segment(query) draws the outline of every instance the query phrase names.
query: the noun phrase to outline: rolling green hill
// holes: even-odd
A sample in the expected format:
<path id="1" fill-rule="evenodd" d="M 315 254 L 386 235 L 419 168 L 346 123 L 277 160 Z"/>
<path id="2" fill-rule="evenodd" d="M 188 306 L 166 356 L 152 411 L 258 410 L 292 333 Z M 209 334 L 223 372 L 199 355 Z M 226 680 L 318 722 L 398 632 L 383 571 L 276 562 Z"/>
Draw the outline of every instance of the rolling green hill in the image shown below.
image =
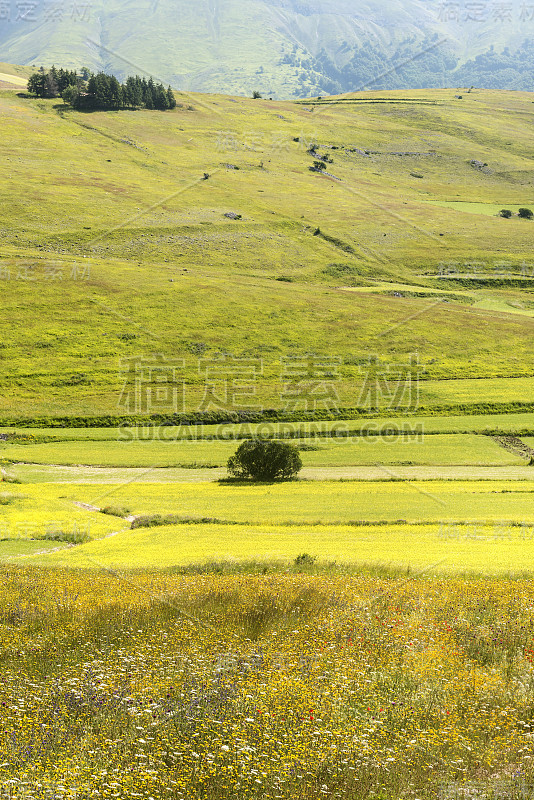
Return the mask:
<path id="1" fill-rule="evenodd" d="M 451 90 L 347 94 L 324 102 L 255 101 L 219 95 L 178 94 L 175 112 L 132 111 L 85 114 L 71 111 L 55 100 L 33 100 L 9 90 L 0 94 L 1 183 L 0 262 L 0 417 L 6 421 L 41 416 L 125 414 L 120 359 L 161 354 L 178 366 L 177 386 L 186 380 L 186 411 L 206 408 L 207 359 L 236 356 L 264 360 L 251 403 L 273 408 L 284 406 L 281 358 L 314 353 L 330 360 L 338 405 L 366 406 L 365 384 L 371 357 L 384 366 L 404 364 L 418 352 L 421 407 L 458 404 L 532 402 L 532 289 L 534 262 L 531 256 L 534 221 L 496 216 L 497 208 L 534 207 L 531 137 L 534 108 L 529 94 L 474 91 L 457 100 Z M 325 174 L 309 169 L 326 155 Z"/>

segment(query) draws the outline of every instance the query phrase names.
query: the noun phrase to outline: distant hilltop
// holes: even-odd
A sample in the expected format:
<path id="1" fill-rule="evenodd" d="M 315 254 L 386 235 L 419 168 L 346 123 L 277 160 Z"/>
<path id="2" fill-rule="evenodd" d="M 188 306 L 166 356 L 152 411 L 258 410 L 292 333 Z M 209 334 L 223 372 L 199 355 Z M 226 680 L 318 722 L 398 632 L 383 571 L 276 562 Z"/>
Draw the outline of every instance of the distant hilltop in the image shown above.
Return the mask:
<path id="1" fill-rule="evenodd" d="M 522 0 L 508 2 L 455 0 L 371 0 L 357 4 L 352 0 L 210 0 L 200 4 L 195 0 L 159 0 L 148 7 L 139 0 L 129 0 L 127 8 L 118 0 L 57 4 L 37 0 L 21 12 L 22 3 L 8 2 L 0 24 L 0 57 L 7 62 L 48 68 L 55 64 L 69 68 L 111 73 L 121 81 L 135 73 L 178 89 L 249 96 L 255 91 L 279 100 L 367 89 L 401 89 L 471 86 L 493 89 L 534 90 L 534 6 Z"/>

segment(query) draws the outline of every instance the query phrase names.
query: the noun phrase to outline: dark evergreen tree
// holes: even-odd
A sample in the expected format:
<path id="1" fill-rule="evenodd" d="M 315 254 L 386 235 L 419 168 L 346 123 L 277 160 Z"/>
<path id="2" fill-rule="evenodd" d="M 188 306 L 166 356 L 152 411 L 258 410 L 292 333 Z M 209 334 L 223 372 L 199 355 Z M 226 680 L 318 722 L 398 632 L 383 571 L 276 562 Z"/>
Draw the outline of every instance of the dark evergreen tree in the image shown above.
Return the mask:
<path id="1" fill-rule="evenodd" d="M 87 92 L 90 94 L 94 95 L 96 94 L 96 90 L 97 84 L 96 75 L 92 74 L 89 79 L 87 87 Z"/>
<path id="2" fill-rule="evenodd" d="M 142 87 L 140 79 L 137 77 L 128 77 L 125 87 L 125 101 L 130 107 L 135 108 L 140 107 L 143 103 L 143 98 Z"/>
<path id="3" fill-rule="evenodd" d="M 158 84 L 155 88 L 154 107 L 159 110 L 168 110 L 169 106 L 168 100 L 167 93 L 162 84 Z"/>
<path id="4" fill-rule="evenodd" d="M 175 109 L 177 104 L 176 99 L 174 93 L 171 88 L 170 85 L 167 90 L 167 94 L 168 106 L 170 110 Z"/>
<path id="5" fill-rule="evenodd" d="M 107 85 L 108 103 L 110 107 L 118 109 L 124 107 L 122 86 L 121 85 L 115 76 L 107 76 Z"/>
<path id="6" fill-rule="evenodd" d="M 62 91 L 61 95 L 65 103 L 70 105 L 75 108 L 78 106 L 79 100 L 80 91 L 78 87 L 79 86 L 69 85 Z"/>

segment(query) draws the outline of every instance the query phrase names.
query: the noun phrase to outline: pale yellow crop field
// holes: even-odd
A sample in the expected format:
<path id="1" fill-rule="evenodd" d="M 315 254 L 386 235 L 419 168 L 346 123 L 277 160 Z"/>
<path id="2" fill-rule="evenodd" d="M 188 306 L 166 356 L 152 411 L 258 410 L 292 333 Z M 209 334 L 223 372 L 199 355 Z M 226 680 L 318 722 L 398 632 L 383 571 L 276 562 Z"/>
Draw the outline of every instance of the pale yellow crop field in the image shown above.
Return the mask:
<path id="1" fill-rule="evenodd" d="M 28 559 L 46 565 L 86 568 L 117 568 L 167 567 L 214 562 L 256 562 L 289 566 L 299 554 L 307 553 L 321 562 L 333 562 L 357 565 L 379 565 L 417 570 L 437 569 L 441 572 L 482 571 L 488 574 L 527 571 L 534 572 L 534 523 L 516 526 L 508 524 L 480 525 L 436 524 L 432 525 L 306 526 L 187 524 L 130 530 L 111 538 L 100 539 L 71 549 Z"/>

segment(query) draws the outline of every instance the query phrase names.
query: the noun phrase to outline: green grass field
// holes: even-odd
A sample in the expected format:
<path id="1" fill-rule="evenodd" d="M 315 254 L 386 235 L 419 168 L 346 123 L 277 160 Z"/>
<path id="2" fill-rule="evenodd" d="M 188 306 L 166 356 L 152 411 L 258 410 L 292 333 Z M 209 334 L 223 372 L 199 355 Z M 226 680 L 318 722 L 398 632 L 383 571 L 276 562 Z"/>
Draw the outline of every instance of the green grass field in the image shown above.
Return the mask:
<path id="1" fill-rule="evenodd" d="M 249 560 L 290 562 L 303 551 L 321 559 L 346 563 L 370 563 L 417 568 L 442 560 L 448 570 L 477 569 L 493 572 L 534 569 L 534 492 L 529 482 L 508 480 L 462 481 L 398 481 L 392 467 L 383 470 L 394 482 L 352 481 L 347 482 L 311 481 L 260 485 L 195 483 L 147 483 L 116 477 L 111 485 L 63 484 L 5 484 L 0 510 L 1 533 L 0 560 L 40 562 L 77 567 L 124 567 L 185 565 L 213 560 Z M 183 522 L 170 526 L 129 530 L 130 522 L 89 508 L 116 507 L 135 516 L 173 514 Z M 81 533 L 90 541 L 80 544 L 68 537 Z M 195 521 L 207 518 L 213 522 L 201 524 Z"/>
<path id="2" fill-rule="evenodd" d="M 90 567 L 180 566 L 212 560 L 290 563 L 300 552 L 309 552 L 318 559 L 350 563 L 371 563 L 416 568 L 440 561 L 451 571 L 462 568 L 499 572 L 530 568 L 531 546 L 530 526 L 534 526 L 534 473 L 523 455 L 507 451 L 482 431 L 517 434 L 533 430 L 533 413 L 488 416 L 424 417 L 314 422 L 148 429 L 8 429 L 13 441 L 0 443 L 5 474 L 21 480 L 20 484 L 5 483 L 5 502 L 0 508 L 5 540 L 0 547 L 1 560 Z M 273 436 L 296 435 L 304 465 L 299 481 L 282 484 L 220 484 L 227 458 L 237 448 L 238 437 L 259 432 Z M 181 524 L 130 531 L 128 521 L 89 509 L 116 506 L 133 516 L 175 514 Z M 84 532 L 91 541 L 68 546 L 68 533 Z M 51 528 L 64 534 L 50 541 L 43 540 Z M 531 438 L 523 434 L 522 441 L 532 444 Z M 344 438 L 331 435 L 341 429 Z M 210 525 L 195 521 L 210 518 Z"/>
<path id="3" fill-rule="evenodd" d="M 208 483 L 227 478 L 227 467 L 192 468 L 158 467 L 141 468 L 127 467 L 102 467 L 17 464 L 8 466 L 7 475 L 26 484 L 46 484 L 53 483 L 85 485 L 147 484 L 192 483 Z M 524 460 L 522 465 L 512 466 L 478 466 L 394 465 L 380 464 L 339 467 L 304 467 L 298 477 L 306 481 L 328 480 L 333 481 L 442 481 L 524 481 L 528 483 L 534 481 L 534 471 Z"/>
<path id="4" fill-rule="evenodd" d="M 115 489 L 99 486 L 73 486 L 57 490 L 67 498 L 97 505 L 109 504 L 128 507 L 133 514 L 173 514 L 198 517 L 208 516 L 226 521 L 255 524 L 345 523 L 351 521 L 387 521 L 404 520 L 416 522 L 422 520 L 434 521 L 449 520 L 493 521 L 514 519 L 520 521 L 534 519 L 534 494 L 528 483 L 491 481 L 475 482 L 464 481 L 404 482 L 298 482 L 253 485 L 208 483 L 196 484 L 168 484 L 118 485 Z"/>
<path id="5" fill-rule="evenodd" d="M 447 208 L 451 208 L 460 212 L 466 212 L 474 214 L 489 216 L 497 216 L 502 208 L 507 208 L 517 215 L 520 206 L 513 204 L 509 206 L 504 201 L 502 204 L 487 202 L 446 201 L 437 201 L 429 200 L 428 202 L 441 207 Z"/>
<path id="6" fill-rule="evenodd" d="M 284 422 L 206 424 L 174 426 L 155 426 L 88 428 L 67 427 L 57 428 L 24 428 L 8 427 L 0 428 L 0 433 L 20 438 L 28 444 L 37 443 L 43 440 L 54 442 L 103 441 L 116 441 L 173 442 L 178 440 L 231 439 L 238 442 L 239 438 L 257 436 L 296 439 L 313 437 L 320 438 L 332 435 L 340 437 L 363 434 L 376 435 L 390 431 L 412 435 L 420 432 L 424 434 L 507 433 L 522 435 L 534 431 L 534 412 L 523 413 L 420 416 L 350 419 Z M 0 455 L 3 451 L 4 443 L 0 442 Z"/>
<path id="7" fill-rule="evenodd" d="M 378 564 L 419 569 L 436 564 L 449 571 L 476 570 L 492 573 L 534 569 L 534 490 L 524 483 L 495 481 L 482 483 L 434 481 L 430 483 L 329 483 L 246 486 L 207 484 L 136 485 L 108 487 L 94 486 L 46 487 L 47 504 L 81 502 L 99 506 L 108 504 L 129 509 L 134 514 L 175 514 L 185 521 L 171 526 L 126 530 L 126 521 L 81 509 L 94 541 L 65 550 L 33 557 L 40 563 L 86 568 L 159 566 L 167 567 L 214 561 L 249 561 L 290 563 L 302 551 L 322 560 L 351 564 Z M 1 558 L 17 556 L 15 542 L 0 547 Z M 30 555 L 28 541 L 21 541 L 19 554 L 25 562 Z M 33 488 L 34 503 L 43 503 L 42 492 Z M 55 549 L 56 543 L 40 543 L 39 551 Z M 209 515 L 212 523 L 190 522 Z"/>
<path id="8" fill-rule="evenodd" d="M 355 483 L 304 482 L 279 485 L 163 484 L 98 486 L 25 485 L 2 496 L 11 499 L 1 510 L 3 540 L 0 544 L 0 561 L 18 561 L 88 568 L 159 566 L 164 567 L 219 561 L 291 562 L 303 551 L 322 561 L 359 564 L 367 563 L 419 569 L 438 563 L 446 571 L 477 570 L 492 573 L 534 569 L 534 490 L 522 482 L 484 481 L 433 482 Z M 130 530 L 127 520 L 87 510 L 74 504 L 82 502 L 98 507 L 109 505 L 125 509 L 135 515 L 173 514 L 183 519 L 182 524 Z M 73 547 L 60 540 L 47 540 L 43 536 L 51 530 L 84 532 L 93 540 Z M 208 516 L 213 520 L 210 524 L 190 521 Z"/>
<path id="9" fill-rule="evenodd" d="M 0 496 L 0 540 L 23 539 L 28 540 L 34 537 L 43 537 L 50 533 L 62 533 L 68 536 L 77 532 L 94 537 L 105 536 L 127 526 L 126 521 L 108 515 L 92 513 L 74 504 L 78 497 L 70 498 L 70 492 L 65 491 L 64 487 L 42 484 L 38 485 L 26 484 L 22 486 L 4 483 Z"/>
<path id="10" fill-rule="evenodd" d="M 62 542 L 52 542 L 37 540 L 31 540 L 20 538 L 15 538 L 8 540 L 0 540 L 0 562 L 8 562 L 13 560 L 20 561 L 22 564 L 27 558 L 39 556 L 71 547 L 70 545 Z"/>
<path id="11" fill-rule="evenodd" d="M 128 508 L 132 514 L 174 514 L 187 517 L 209 517 L 245 524 L 294 524 L 309 523 L 328 524 L 365 521 L 394 521 L 400 519 L 411 521 L 471 520 L 478 521 L 508 519 L 520 521 L 532 518 L 532 490 L 528 483 L 492 481 L 477 482 L 461 481 L 444 482 L 434 481 L 430 486 L 425 482 L 315 482 L 311 484 L 304 481 L 286 484 L 243 485 L 202 484 L 119 484 L 112 488 L 100 485 L 42 486 L 23 486 L 26 494 L 39 500 L 38 513 L 52 519 L 70 515 L 76 501 L 98 506 L 111 505 Z M 91 525 L 96 526 L 95 535 L 102 535 L 117 528 L 117 520 L 98 514 L 91 514 Z M 19 514 L 33 513 L 27 503 L 24 509 L 4 512 L 16 520 Z M 88 512 L 79 510 L 80 520 L 89 521 Z"/>
<path id="12" fill-rule="evenodd" d="M 395 433 L 390 435 L 343 438 L 299 439 L 296 445 L 302 447 L 301 458 L 304 466 L 340 466 L 365 465 L 378 463 L 394 465 L 412 464 L 445 465 L 520 465 L 526 460 L 505 450 L 489 437 L 466 434 L 425 435 L 415 433 L 402 437 Z M 237 442 L 207 441 L 148 442 L 135 440 L 131 442 L 94 441 L 58 442 L 44 444 L 6 445 L 0 448 L 0 457 L 10 461 L 39 464 L 103 466 L 108 467 L 176 467 L 187 468 L 224 467 L 228 459 L 236 450 Z"/>
<path id="13" fill-rule="evenodd" d="M 26 89 L 27 83 L 27 79 L 33 71 L 32 68 L 23 66 L 9 64 L 9 63 L 0 62 L 0 89 L 4 89 L 17 90 Z"/>

